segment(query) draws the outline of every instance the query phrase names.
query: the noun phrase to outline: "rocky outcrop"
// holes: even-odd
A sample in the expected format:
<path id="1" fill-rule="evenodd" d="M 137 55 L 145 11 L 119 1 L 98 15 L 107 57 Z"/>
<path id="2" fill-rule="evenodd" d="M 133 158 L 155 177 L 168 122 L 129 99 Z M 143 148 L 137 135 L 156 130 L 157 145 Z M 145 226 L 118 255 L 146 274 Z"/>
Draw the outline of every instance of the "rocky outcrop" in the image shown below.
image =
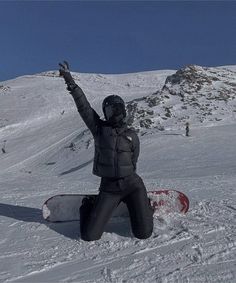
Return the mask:
<path id="1" fill-rule="evenodd" d="M 10 87 L 5 85 L 0 85 L 0 93 L 5 93 L 9 91 L 10 91 Z"/>
<path id="2" fill-rule="evenodd" d="M 204 123 L 210 124 L 216 122 L 223 121 L 229 119 L 235 119 L 236 107 L 236 72 L 223 68 L 210 68 L 192 65 L 182 68 L 172 75 L 168 76 L 161 90 L 156 92 L 151 95 L 138 99 L 129 102 L 127 106 L 129 117 L 129 122 L 132 122 L 138 130 L 143 131 L 147 129 L 156 128 L 160 130 L 170 127 L 178 127 L 185 124 L 188 121 L 195 124 Z"/>

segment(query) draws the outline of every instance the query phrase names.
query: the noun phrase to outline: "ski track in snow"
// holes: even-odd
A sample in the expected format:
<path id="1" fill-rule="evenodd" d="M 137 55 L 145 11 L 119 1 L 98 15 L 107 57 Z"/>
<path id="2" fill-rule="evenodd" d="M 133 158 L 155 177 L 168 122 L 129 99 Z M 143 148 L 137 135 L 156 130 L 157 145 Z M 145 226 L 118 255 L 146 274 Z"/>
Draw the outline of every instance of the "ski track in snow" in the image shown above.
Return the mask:
<path id="1" fill-rule="evenodd" d="M 57 120 L 53 115 L 41 120 L 41 125 L 37 119 L 26 127 L 22 125 L 18 116 L 10 118 L 17 122 L 15 128 L 0 129 L 0 142 L 7 137 L 7 154 L 1 156 L 0 188 L 1 192 L 0 215 L 1 232 L 0 243 L 0 282 L 158 282 L 162 283 L 179 282 L 228 282 L 236 283 L 236 156 L 235 152 L 236 124 L 211 127 L 195 127 L 190 138 L 185 138 L 179 129 L 161 133 L 152 133 L 141 138 L 141 152 L 138 170 L 150 190 L 157 188 L 171 188 L 181 190 L 190 197 L 190 211 L 185 215 L 172 215 L 154 219 L 154 231 L 152 237 L 146 240 L 133 239 L 128 221 L 119 219 L 109 223 L 101 240 L 87 243 L 80 239 L 79 230 L 79 222 L 55 224 L 45 222 L 41 215 L 41 205 L 50 196 L 59 193 L 95 192 L 99 184 L 99 179 L 91 175 L 92 164 L 88 162 L 93 156 L 92 144 L 79 117 L 73 111 L 62 119 L 60 115 Z M 83 75 L 82 84 L 89 90 L 91 99 L 95 105 L 99 105 L 111 86 L 124 93 L 128 90 L 121 83 L 124 78 L 127 83 L 131 75 L 113 76 Z M 57 96 L 64 95 L 58 103 L 71 107 L 72 103 L 64 104 L 69 99 L 64 93 L 58 94 L 58 78 L 30 76 L 13 80 L 10 84 L 12 89 L 20 83 L 27 100 L 27 90 L 43 83 L 47 89 L 53 83 L 52 98 L 46 97 L 47 101 L 55 105 Z M 135 97 L 135 90 L 142 92 L 147 88 L 149 93 L 160 73 L 151 72 L 144 75 L 134 74 L 128 98 Z M 67 148 L 71 141 L 78 141 L 79 149 L 75 152 Z M 42 102 L 42 108 L 37 114 L 45 117 L 44 99 L 34 96 Z M 96 88 L 103 90 L 101 97 L 96 101 Z M 94 82 L 94 90 L 88 85 Z M 152 83 L 145 82 L 149 76 Z M 164 72 L 159 83 L 165 78 Z M 138 88 L 141 83 L 142 91 Z"/>

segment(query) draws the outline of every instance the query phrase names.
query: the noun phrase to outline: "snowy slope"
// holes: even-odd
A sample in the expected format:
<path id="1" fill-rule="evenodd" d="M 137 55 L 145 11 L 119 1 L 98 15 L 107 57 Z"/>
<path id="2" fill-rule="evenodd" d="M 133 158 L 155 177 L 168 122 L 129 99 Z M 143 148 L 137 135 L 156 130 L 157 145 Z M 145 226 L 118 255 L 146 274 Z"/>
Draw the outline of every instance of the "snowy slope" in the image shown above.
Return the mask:
<path id="1" fill-rule="evenodd" d="M 129 119 L 139 131 L 141 142 L 141 152 L 138 169 L 149 191 L 156 188 L 174 188 L 182 191 L 190 197 L 191 209 L 185 217 L 177 215 L 156 220 L 153 236 L 145 241 L 133 238 L 127 221 L 110 222 L 100 241 L 87 243 L 79 239 L 79 223 L 50 224 L 43 221 L 41 215 L 41 205 L 49 197 L 57 193 L 98 192 L 99 178 L 91 175 L 93 154 L 93 140 L 77 112 L 72 98 L 67 94 L 63 80 L 53 71 L 35 75 L 21 77 L 0 83 L 0 146 L 6 153 L 0 152 L 0 189 L 1 193 L 0 214 L 1 231 L 0 242 L 0 282 L 236 282 L 236 276 L 236 188 L 236 162 L 235 143 L 236 139 L 235 106 L 235 98 L 236 66 L 205 68 L 198 66 L 188 66 L 178 71 L 156 71 L 132 74 L 117 75 L 85 74 L 72 73 L 78 83 L 82 87 L 93 107 L 101 115 L 101 102 L 106 95 L 118 94 L 124 97 L 130 114 Z M 185 121 L 190 121 L 190 138 L 184 136 Z M 220 100 L 222 94 L 227 93 L 227 98 Z M 192 98 L 201 106 L 192 105 Z M 211 108 L 213 114 L 208 114 Z"/>

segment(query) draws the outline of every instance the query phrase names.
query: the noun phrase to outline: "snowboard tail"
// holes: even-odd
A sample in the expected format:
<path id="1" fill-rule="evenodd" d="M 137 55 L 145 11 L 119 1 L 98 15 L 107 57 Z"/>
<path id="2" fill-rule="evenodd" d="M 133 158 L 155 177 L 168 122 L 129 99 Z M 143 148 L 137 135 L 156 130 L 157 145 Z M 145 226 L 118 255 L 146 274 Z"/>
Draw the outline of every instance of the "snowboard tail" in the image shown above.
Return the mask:
<path id="1" fill-rule="evenodd" d="M 93 196 L 94 198 L 97 195 L 67 194 L 62 194 L 53 196 L 44 203 L 42 208 L 43 218 L 50 222 L 59 222 L 76 221 L 80 220 L 80 207 L 84 198 Z M 189 208 L 189 201 L 186 195 L 181 192 L 174 190 L 161 190 L 157 191 L 152 191 L 148 192 L 148 196 L 150 200 L 150 203 L 154 210 L 154 217 L 168 214 L 173 213 L 181 213 L 183 214 L 187 212 Z M 122 201 L 117 208 L 113 212 L 112 218 L 117 217 L 128 217 L 129 215 L 127 207 Z"/>

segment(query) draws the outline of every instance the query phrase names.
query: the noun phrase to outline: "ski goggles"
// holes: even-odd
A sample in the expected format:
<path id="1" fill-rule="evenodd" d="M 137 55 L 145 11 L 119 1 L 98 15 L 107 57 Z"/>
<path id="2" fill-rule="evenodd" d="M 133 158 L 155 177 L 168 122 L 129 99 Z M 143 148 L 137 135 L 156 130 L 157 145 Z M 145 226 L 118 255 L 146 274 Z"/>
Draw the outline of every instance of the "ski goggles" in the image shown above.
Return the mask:
<path id="1" fill-rule="evenodd" d="M 105 112 L 106 119 L 108 120 L 112 117 L 117 116 L 123 113 L 123 111 L 124 105 L 120 103 L 116 103 L 114 104 L 105 106 L 104 112 Z"/>

